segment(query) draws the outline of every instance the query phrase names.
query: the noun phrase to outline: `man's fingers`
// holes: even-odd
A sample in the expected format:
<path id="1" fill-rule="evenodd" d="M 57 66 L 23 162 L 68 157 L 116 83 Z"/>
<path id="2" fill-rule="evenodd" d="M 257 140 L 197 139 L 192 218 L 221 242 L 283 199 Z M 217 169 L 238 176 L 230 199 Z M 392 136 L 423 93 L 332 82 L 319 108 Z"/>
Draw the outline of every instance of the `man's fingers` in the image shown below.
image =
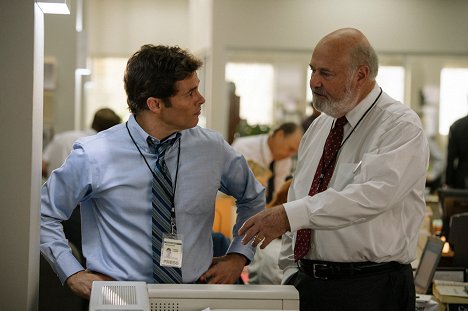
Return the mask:
<path id="1" fill-rule="evenodd" d="M 265 237 L 260 245 L 260 248 L 263 249 L 271 243 L 272 239 L 266 238 Z"/>
<path id="2" fill-rule="evenodd" d="M 244 223 L 238 231 L 238 233 L 241 237 L 242 236 L 254 225 L 253 217 L 255 216 L 252 216 L 252 217 L 245 221 Z"/>
<path id="3" fill-rule="evenodd" d="M 257 230 L 256 230 L 254 225 L 255 223 L 251 217 L 250 219 L 246 221 L 239 231 L 239 234 L 240 236 L 244 236 L 242 240 L 242 244 L 246 245 L 247 244 L 253 239 L 254 239 L 257 233 Z"/>
<path id="4" fill-rule="evenodd" d="M 251 241 L 252 241 L 252 245 L 255 246 L 260 242 L 255 240 L 256 234 L 255 230 L 252 229 L 248 231 L 247 232 L 243 238 L 242 240 L 242 244 L 246 245 L 247 244 Z"/>

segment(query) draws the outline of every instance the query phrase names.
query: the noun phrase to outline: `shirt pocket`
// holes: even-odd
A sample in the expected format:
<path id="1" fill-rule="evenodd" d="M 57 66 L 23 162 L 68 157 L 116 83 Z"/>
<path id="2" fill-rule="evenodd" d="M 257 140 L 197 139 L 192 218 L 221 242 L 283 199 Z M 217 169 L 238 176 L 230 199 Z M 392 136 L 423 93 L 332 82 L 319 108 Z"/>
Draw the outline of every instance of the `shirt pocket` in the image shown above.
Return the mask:
<path id="1" fill-rule="evenodd" d="M 179 204 L 184 212 L 191 215 L 197 215 L 209 213 L 214 213 L 214 208 L 216 196 L 219 186 L 219 182 L 214 173 L 207 170 L 194 171 L 190 172 L 180 176 L 180 182 L 178 182 L 176 197 L 176 204 Z"/>
<path id="2" fill-rule="evenodd" d="M 360 171 L 360 167 L 359 163 L 340 163 L 337 167 L 334 174 L 334 181 L 331 187 L 337 191 L 340 191 L 344 189 L 347 185 L 352 183 L 355 175 Z"/>

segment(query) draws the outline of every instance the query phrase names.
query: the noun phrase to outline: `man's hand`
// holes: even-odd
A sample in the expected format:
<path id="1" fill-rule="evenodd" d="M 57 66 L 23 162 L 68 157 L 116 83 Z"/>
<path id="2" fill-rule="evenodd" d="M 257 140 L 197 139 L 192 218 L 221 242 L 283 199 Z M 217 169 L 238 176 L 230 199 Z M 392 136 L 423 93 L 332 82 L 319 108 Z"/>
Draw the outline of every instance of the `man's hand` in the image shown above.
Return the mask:
<path id="1" fill-rule="evenodd" d="M 88 300 L 90 299 L 91 289 L 93 281 L 110 281 L 114 280 L 110 277 L 99 273 L 94 273 L 86 270 L 84 271 L 80 271 L 74 274 L 67 278 L 66 282 L 71 291 L 76 295 Z"/>
<path id="2" fill-rule="evenodd" d="M 278 205 L 258 213 L 247 220 L 238 231 L 238 235 L 243 236 L 242 242 L 244 245 L 248 243 L 253 239 L 252 246 L 256 247 L 258 244 L 262 250 L 273 240 L 281 236 L 286 232 L 290 230 L 290 225 L 283 205 Z"/>
<path id="3" fill-rule="evenodd" d="M 242 254 L 231 253 L 221 257 L 214 257 L 211 265 L 209 269 L 200 277 L 200 281 L 205 283 L 212 284 L 234 284 L 238 279 L 241 274 L 243 269 L 247 262 L 247 259 Z"/>

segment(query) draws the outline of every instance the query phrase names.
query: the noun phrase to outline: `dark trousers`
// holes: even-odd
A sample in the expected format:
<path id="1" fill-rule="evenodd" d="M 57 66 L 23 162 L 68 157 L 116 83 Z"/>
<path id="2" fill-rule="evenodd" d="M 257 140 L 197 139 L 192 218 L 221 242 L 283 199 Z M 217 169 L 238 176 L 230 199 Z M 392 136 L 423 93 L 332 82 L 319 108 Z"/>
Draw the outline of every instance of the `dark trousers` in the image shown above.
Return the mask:
<path id="1" fill-rule="evenodd" d="M 326 280 L 313 278 L 302 271 L 299 271 L 289 279 L 288 284 L 295 286 L 299 292 L 300 296 L 300 311 L 340 311 L 344 310 L 351 311 L 415 311 L 415 290 L 412 269 L 410 265 L 401 265 L 398 269 L 366 275 L 357 276 Z"/>

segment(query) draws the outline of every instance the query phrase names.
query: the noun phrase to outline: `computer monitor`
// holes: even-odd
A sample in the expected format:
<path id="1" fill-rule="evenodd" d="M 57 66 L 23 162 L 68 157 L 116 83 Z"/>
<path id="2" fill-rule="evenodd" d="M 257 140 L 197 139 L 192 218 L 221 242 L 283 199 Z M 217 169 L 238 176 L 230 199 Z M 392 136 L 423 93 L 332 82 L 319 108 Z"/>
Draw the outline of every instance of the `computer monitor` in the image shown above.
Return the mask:
<path id="1" fill-rule="evenodd" d="M 438 267 L 434 275 L 433 280 L 439 280 L 457 282 L 465 282 L 467 281 L 466 272 L 466 268 L 464 267 Z"/>
<path id="2" fill-rule="evenodd" d="M 449 188 L 447 189 L 439 189 L 438 192 L 439 202 L 442 218 L 443 223 L 442 230 L 442 235 L 446 237 L 450 243 L 450 218 L 455 214 L 463 213 L 468 211 L 468 189 L 453 189 Z"/>
<path id="3" fill-rule="evenodd" d="M 417 268 L 414 279 L 415 286 L 417 294 L 427 294 L 428 290 L 430 287 L 436 270 L 442 253 L 444 242 L 438 238 L 432 237 L 428 237 L 427 241 Z"/>
<path id="4" fill-rule="evenodd" d="M 199 311 L 208 308 L 212 310 L 220 309 L 237 310 L 299 310 L 299 293 L 293 286 L 283 285 L 221 285 L 199 284 L 147 284 L 140 282 L 97 281 L 93 283 L 89 308 L 90 311 L 112 311 L 116 310 L 149 311 Z"/>

